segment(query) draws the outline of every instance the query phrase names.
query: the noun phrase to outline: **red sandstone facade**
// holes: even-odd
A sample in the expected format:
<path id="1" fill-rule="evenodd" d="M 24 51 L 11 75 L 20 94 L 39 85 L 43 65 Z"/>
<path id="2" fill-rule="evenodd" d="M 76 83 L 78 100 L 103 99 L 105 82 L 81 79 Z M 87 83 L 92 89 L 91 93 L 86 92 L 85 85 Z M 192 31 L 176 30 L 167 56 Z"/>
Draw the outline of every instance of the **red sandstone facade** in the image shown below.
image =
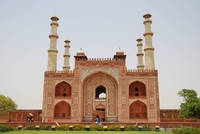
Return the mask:
<path id="1" fill-rule="evenodd" d="M 77 122 L 94 122 L 94 118 L 97 116 L 101 116 L 105 122 L 118 122 L 123 123 L 144 122 L 149 123 L 147 122 L 155 123 L 160 122 L 160 107 L 159 103 L 158 80 L 158 75 L 157 70 L 127 70 L 125 65 L 126 61 L 126 56 L 122 53 L 116 53 L 113 58 L 100 59 L 94 58 L 89 60 L 84 54 L 82 55 L 77 54 L 75 57 L 75 67 L 73 71 L 46 71 L 44 77 L 44 92 L 42 114 L 42 121 L 45 122 L 52 121 L 76 123 Z M 106 96 L 103 98 L 98 98 L 97 94 L 102 91 Z"/>

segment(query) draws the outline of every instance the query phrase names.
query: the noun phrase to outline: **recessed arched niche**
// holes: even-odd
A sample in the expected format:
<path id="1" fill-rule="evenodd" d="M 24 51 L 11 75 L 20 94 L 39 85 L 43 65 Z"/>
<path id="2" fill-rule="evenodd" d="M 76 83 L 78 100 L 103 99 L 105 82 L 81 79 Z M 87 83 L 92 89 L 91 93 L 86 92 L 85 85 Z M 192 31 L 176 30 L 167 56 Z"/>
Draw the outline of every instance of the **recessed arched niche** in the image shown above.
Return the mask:
<path id="1" fill-rule="evenodd" d="M 71 116 L 71 108 L 70 104 L 64 101 L 60 101 L 62 102 L 57 103 L 54 108 L 54 119 L 69 119 Z"/>
<path id="2" fill-rule="evenodd" d="M 141 97 L 146 97 L 146 87 L 144 83 L 138 81 L 131 83 L 129 86 L 129 96 L 130 98 Z"/>
<path id="3" fill-rule="evenodd" d="M 63 81 L 63 82 L 57 84 L 55 90 L 55 97 L 71 97 L 71 85 L 68 83 Z"/>
<path id="4" fill-rule="evenodd" d="M 129 112 L 130 116 L 129 114 L 130 119 L 147 119 L 147 108 L 146 104 L 142 103 L 144 102 L 138 101 L 136 101 L 132 103 L 129 108 Z"/>

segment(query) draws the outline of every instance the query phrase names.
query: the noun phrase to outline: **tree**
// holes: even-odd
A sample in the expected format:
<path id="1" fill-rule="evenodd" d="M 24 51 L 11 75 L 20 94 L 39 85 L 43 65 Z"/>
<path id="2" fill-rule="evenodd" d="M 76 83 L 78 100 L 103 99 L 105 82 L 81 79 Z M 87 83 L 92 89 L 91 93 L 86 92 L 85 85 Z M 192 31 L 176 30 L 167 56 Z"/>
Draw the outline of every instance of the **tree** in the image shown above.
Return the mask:
<path id="1" fill-rule="evenodd" d="M 191 89 L 182 89 L 182 90 L 178 92 L 178 95 L 184 98 L 184 102 L 182 104 L 181 102 L 180 109 L 180 114 L 182 117 L 191 118 L 196 118 L 200 119 L 200 99 L 197 95 L 196 91 Z"/>
<path id="2" fill-rule="evenodd" d="M 0 112 L 5 112 L 9 111 L 14 110 L 17 108 L 17 104 L 9 97 L 3 96 L 5 95 L 0 94 Z"/>

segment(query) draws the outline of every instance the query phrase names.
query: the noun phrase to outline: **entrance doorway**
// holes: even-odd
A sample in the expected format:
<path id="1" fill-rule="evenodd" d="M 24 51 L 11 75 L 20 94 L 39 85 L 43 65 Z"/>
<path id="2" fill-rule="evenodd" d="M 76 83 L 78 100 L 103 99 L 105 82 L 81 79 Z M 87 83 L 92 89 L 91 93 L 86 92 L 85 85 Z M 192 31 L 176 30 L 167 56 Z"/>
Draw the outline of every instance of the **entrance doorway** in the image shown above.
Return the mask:
<path id="1" fill-rule="evenodd" d="M 96 122 L 97 118 L 98 118 L 100 122 L 104 122 L 105 120 L 105 114 L 106 116 L 105 111 L 105 106 L 103 104 L 99 104 L 98 107 L 97 105 L 93 113 L 93 118 Z"/>
<path id="2" fill-rule="evenodd" d="M 98 116 L 101 122 L 104 122 L 105 120 L 105 108 L 96 108 L 97 115 L 96 118 Z"/>

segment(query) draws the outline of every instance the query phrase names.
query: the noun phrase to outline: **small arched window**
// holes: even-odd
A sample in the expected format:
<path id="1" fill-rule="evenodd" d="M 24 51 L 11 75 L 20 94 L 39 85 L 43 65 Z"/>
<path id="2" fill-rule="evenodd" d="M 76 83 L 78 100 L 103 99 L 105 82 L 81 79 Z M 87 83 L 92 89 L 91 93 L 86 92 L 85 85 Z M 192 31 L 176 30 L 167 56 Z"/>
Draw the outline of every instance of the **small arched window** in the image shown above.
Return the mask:
<path id="1" fill-rule="evenodd" d="M 106 88 L 102 86 L 98 86 L 96 89 L 95 95 L 96 99 L 105 99 L 106 97 Z"/>

